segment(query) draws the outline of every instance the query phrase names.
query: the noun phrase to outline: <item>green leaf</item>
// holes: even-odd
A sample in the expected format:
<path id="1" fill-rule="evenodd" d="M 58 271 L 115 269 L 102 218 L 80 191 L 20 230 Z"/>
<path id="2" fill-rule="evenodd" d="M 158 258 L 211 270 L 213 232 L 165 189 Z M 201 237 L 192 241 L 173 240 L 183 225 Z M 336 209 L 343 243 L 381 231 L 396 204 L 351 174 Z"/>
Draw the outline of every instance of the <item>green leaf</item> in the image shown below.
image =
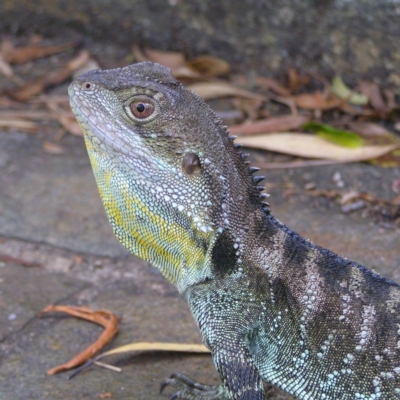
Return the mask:
<path id="1" fill-rule="evenodd" d="M 340 76 L 336 76 L 333 80 L 331 90 L 336 96 L 347 101 L 352 104 L 361 106 L 367 104 L 369 100 L 368 97 L 363 94 L 358 93 L 353 91 L 347 87 Z"/>
<path id="2" fill-rule="evenodd" d="M 344 147 L 351 148 L 357 148 L 362 146 L 364 142 L 363 140 L 357 133 L 350 131 L 338 129 L 326 124 L 315 122 L 311 122 L 303 125 L 303 129 L 309 130 L 315 133 L 322 138 L 329 141 Z"/>

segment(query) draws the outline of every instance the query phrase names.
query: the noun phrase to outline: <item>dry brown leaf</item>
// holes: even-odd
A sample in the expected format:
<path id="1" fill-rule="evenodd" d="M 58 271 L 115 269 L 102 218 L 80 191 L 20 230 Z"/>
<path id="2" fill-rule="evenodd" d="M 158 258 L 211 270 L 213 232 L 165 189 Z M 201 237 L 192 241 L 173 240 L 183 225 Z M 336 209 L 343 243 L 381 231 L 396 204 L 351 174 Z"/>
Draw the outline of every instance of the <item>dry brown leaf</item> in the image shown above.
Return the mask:
<path id="1" fill-rule="evenodd" d="M 63 154 L 65 151 L 63 147 L 57 144 L 50 142 L 47 141 L 43 142 L 43 149 L 46 153 L 55 154 Z"/>
<path id="2" fill-rule="evenodd" d="M 0 111 L 0 121 L 4 119 L 14 119 L 37 120 L 52 120 L 56 119 L 52 114 L 46 111 L 26 110 L 17 111 L 15 110 L 7 110 L 5 111 Z"/>
<path id="3" fill-rule="evenodd" d="M 172 70 L 183 66 L 187 64 L 186 60 L 183 54 L 179 52 L 171 52 L 155 50 L 146 48 L 144 51 L 144 53 L 150 61 L 158 63 L 164 65 Z"/>
<path id="4" fill-rule="evenodd" d="M 250 135 L 264 133 L 269 133 L 287 131 L 294 129 L 298 129 L 305 123 L 309 122 L 310 117 L 306 116 L 297 116 L 289 115 L 291 116 L 272 117 L 267 119 L 239 125 L 230 126 L 229 130 L 231 134 L 246 135 Z"/>
<path id="5" fill-rule="evenodd" d="M 206 354 L 210 352 L 204 345 L 200 344 L 185 344 L 177 343 L 155 342 L 137 342 L 117 347 L 99 355 L 94 359 L 97 361 L 107 356 L 123 353 L 139 351 L 159 351 L 174 352 L 197 353 Z"/>
<path id="6" fill-rule="evenodd" d="M 393 90 L 387 89 L 383 89 L 383 93 L 386 101 L 387 107 L 387 108 L 389 111 L 394 109 L 399 108 L 400 105 L 396 102 L 396 95 Z"/>
<path id="7" fill-rule="evenodd" d="M 11 66 L 8 62 L 3 59 L 1 52 L 0 54 L 0 74 L 8 78 L 12 78 L 14 76 L 14 72 Z"/>
<path id="8" fill-rule="evenodd" d="M 107 356 L 118 354 L 131 352 L 160 351 L 186 353 L 192 353 L 209 354 L 210 352 L 203 344 L 185 344 L 177 343 L 155 342 L 135 342 L 137 343 L 132 343 L 115 348 L 103 353 L 87 362 L 75 371 L 70 377 L 71 378 L 93 364 L 109 369 L 120 372 L 120 368 L 99 362 L 99 360 Z"/>
<path id="9" fill-rule="evenodd" d="M 83 136 L 82 131 L 76 119 L 73 114 L 69 111 L 63 110 L 60 106 L 53 102 L 49 101 L 46 104 L 50 111 L 52 111 L 63 128 L 75 136 Z"/>
<path id="10" fill-rule="evenodd" d="M 17 129 L 17 130 L 26 132 L 31 133 L 37 133 L 39 130 L 39 128 L 35 123 L 21 119 L 11 118 L 1 118 L 0 116 L 0 128 L 11 129 Z"/>
<path id="11" fill-rule="evenodd" d="M 97 341 L 76 356 L 68 362 L 59 366 L 53 368 L 47 371 L 47 375 L 53 375 L 59 372 L 70 369 L 82 364 L 95 354 L 109 342 L 115 335 L 118 331 L 118 317 L 114 314 L 105 310 L 98 310 L 94 311 L 84 307 L 77 307 L 56 305 L 58 306 L 49 305 L 44 309 L 40 315 L 50 312 L 64 312 L 70 315 L 80 318 L 102 325 L 105 329 L 99 337 Z"/>
<path id="12" fill-rule="evenodd" d="M 9 39 L 3 39 L 1 46 L 1 51 L 5 60 L 10 63 L 15 64 L 25 63 L 36 59 L 63 52 L 74 47 L 78 44 L 75 42 L 59 45 L 39 46 L 35 45 L 17 48 L 14 47 L 12 43 Z"/>
<path id="13" fill-rule="evenodd" d="M 231 84 L 224 82 L 217 81 L 215 82 L 201 82 L 193 84 L 187 86 L 188 88 L 202 97 L 206 100 L 224 97 L 235 96 L 239 96 L 254 99 L 265 100 L 265 97 L 256 93 L 243 89 L 237 87 Z"/>
<path id="14" fill-rule="evenodd" d="M 276 80 L 272 78 L 268 78 L 260 76 L 256 78 L 256 84 L 265 90 L 270 90 L 274 92 L 280 96 L 287 97 L 291 94 L 289 90 L 288 90 L 283 86 Z"/>
<path id="15" fill-rule="evenodd" d="M 259 112 L 261 107 L 263 103 L 263 100 L 256 98 L 240 97 L 236 97 L 232 100 L 232 104 L 236 109 L 241 111 L 245 115 L 247 120 L 256 120 L 259 116 Z"/>
<path id="16" fill-rule="evenodd" d="M 391 201 L 391 204 L 396 206 L 400 206 L 400 195 L 397 195 L 399 196 L 395 196 Z"/>
<path id="17" fill-rule="evenodd" d="M 207 77 L 213 77 L 227 75 L 230 71 L 230 65 L 224 60 L 220 58 L 208 55 L 205 55 L 194 58 L 187 62 L 187 64 L 190 68 L 194 70 L 200 74 Z"/>
<path id="18" fill-rule="evenodd" d="M 353 122 L 348 124 L 350 130 L 351 130 L 360 134 L 360 135 L 368 137 L 369 136 L 389 136 L 393 135 L 392 133 L 380 125 L 376 123 L 368 122 Z"/>
<path id="19" fill-rule="evenodd" d="M 363 94 L 369 98 L 369 101 L 371 105 L 375 110 L 384 112 L 388 111 L 387 107 L 381 93 L 380 88 L 376 83 L 363 81 L 358 85 L 360 90 Z"/>
<path id="20" fill-rule="evenodd" d="M 112 398 L 112 393 L 110 392 L 105 392 L 107 393 L 103 393 L 99 395 L 99 399 L 105 399 Z"/>
<path id="21" fill-rule="evenodd" d="M 55 86 L 60 84 L 70 77 L 75 70 L 84 66 L 90 60 L 89 53 L 84 50 L 79 53 L 79 55 L 72 59 L 67 63 L 66 67 L 55 70 L 32 82 L 28 83 L 8 92 L 9 96 L 18 101 L 26 101 L 38 94 L 42 92 L 47 88 L 51 86 Z"/>
<path id="22" fill-rule="evenodd" d="M 297 107 L 306 109 L 317 110 L 327 110 L 335 108 L 339 106 L 343 101 L 343 100 L 331 95 L 326 95 L 320 91 L 317 91 L 313 93 L 306 93 L 293 96 L 290 98 L 293 100 Z"/>
<path id="23" fill-rule="evenodd" d="M 349 191 L 351 192 L 346 192 L 341 194 L 340 204 L 343 205 L 344 205 L 358 199 L 360 197 L 360 193 L 356 191 Z"/>
<path id="24" fill-rule="evenodd" d="M 150 61 L 159 63 L 171 69 L 174 76 L 179 79 L 197 79 L 201 77 L 199 73 L 192 68 L 187 65 L 187 62 L 183 54 L 178 52 L 168 52 L 149 49 L 146 49 L 142 52 L 139 47 L 135 45 L 133 48 L 133 53 L 135 60 L 141 62 L 146 61 Z"/>
<path id="25" fill-rule="evenodd" d="M 363 161 L 377 158 L 395 149 L 400 147 L 400 144 L 381 146 L 365 146 L 351 149 L 339 146 L 325 140 L 317 136 L 300 133 L 278 133 L 272 134 L 242 137 L 240 141 L 244 146 L 262 149 L 308 158 L 320 158 L 330 160 L 340 160 Z"/>
<path id="26" fill-rule="evenodd" d="M 305 75 L 301 75 L 297 70 L 293 68 L 289 68 L 288 72 L 289 84 L 289 88 L 291 92 L 293 92 L 297 89 L 305 85 L 309 82 L 310 78 L 310 77 Z"/>

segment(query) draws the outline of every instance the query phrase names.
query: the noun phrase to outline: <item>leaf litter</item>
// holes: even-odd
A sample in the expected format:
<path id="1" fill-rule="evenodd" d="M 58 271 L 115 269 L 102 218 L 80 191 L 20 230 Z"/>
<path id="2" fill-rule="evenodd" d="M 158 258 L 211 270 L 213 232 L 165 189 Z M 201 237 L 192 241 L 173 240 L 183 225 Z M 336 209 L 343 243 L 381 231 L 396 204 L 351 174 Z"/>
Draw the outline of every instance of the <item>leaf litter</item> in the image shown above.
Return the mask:
<path id="1" fill-rule="evenodd" d="M 246 75 L 234 74 L 230 65 L 223 59 L 209 55 L 186 58 L 183 53 L 155 50 L 134 45 L 126 58 L 120 61 L 121 65 L 136 61 L 151 61 L 163 64 L 170 68 L 176 77 L 181 80 L 192 90 L 206 100 L 222 104 L 224 109 L 219 114 L 227 117 L 226 121 L 232 133 L 239 136 L 244 145 L 266 150 L 320 160 L 340 160 L 344 162 L 368 161 L 372 159 L 379 164 L 379 157 L 387 153 L 384 165 L 400 165 L 400 158 L 394 150 L 400 139 L 396 129 L 400 124 L 400 105 L 393 91 L 388 88 L 382 88 L 374 82 L 362 81 L 352 89 L 340 76 L 335 76 L 330 82 L 324 78 L 302 73 L 294 68 L 288 68 L 286 75 L 279 79 L 251 74 Z M 56 101 L 53 95 L 47 94 L 50 89 L 58 87 L 75 75 L 89 69 L 109 67 L 94 59 L 87 50 L 77 50 L 78 41 L 53 45 L 43 44 L 42 38 L 34 36 L 23 46 L 16 46 L 10 38 L 3 38 L 0 47 L 0 73 L 13 84 L 0 95 L 0 104 L 26 103 L 27 117 L 2 118 L 1 129 L 14 129 L 37 134 L 41 121 L 58 121 L 60 130 L 53 140 L 58 142 L 66 132 L 81 137 L 81 131 L 70 111 L 67 100 L 63 102 Z M 15 67 L 28 62 L 33 63 L 45 57 L 64 54 L 69 55 L 64 64 L 32 80 L 26 80 L 15 73 Z M 44 107 L 42 120 L 27 114 L 37 107 Z M 45 144 L 44 149 L 57 154 L 62 153 L 51 146 Z M 348 153 L 347 148 L 359 146 L 359 150 Z M 347 121 L 339 127 L 337 123 L 345 117 Z"/>

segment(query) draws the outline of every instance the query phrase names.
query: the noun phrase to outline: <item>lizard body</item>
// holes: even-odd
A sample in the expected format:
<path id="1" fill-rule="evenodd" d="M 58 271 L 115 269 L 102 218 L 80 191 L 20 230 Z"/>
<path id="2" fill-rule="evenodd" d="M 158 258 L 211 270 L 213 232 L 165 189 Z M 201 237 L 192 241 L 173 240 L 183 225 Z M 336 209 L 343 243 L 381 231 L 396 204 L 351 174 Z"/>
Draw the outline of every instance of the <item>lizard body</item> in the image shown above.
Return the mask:
<path id="1" fill-rule="evenodd" d="M 223 383 L 218 388 L 199 385 L 180 375 L 168 380 L 178 391 L 174 398 L 260 400 L 264 398 L 263 380 L 301 399 L 400 399 L 400 287 L 359 265 L 312 243 L 289 229 L 271 215 L 258 186 L 261 177 L 251 176 L 256 169 L 250 168 L 223 125 L 201 98 L 183 87 L 165 67 L 150 63 L 142 63 L 115 70 L 91 71 L 77 78 L 70 87 L 71 106 L 84 132 L 86 145 L 104 206 L 117 238 L 133 253 L 150 262 L 185 296 Z"/>

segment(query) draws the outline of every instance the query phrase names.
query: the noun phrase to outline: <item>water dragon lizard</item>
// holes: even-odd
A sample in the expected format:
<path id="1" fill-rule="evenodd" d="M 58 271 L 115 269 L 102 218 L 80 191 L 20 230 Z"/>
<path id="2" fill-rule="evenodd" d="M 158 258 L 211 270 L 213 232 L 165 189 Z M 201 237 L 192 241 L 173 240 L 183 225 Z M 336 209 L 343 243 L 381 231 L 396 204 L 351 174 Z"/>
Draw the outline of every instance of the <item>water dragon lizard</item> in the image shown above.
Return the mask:
<path id="1" fill-rule="evenodd" d="M 206 103 L 176 80 L 168 68 L 152 63 L 140 63 L 118 69 L 89 71 L 74 80 L 69 89 L 72 110 L 83 130 L 87 148 L 100 194 L 111 225 L 119 241 L 133 253 L 153 264 L 185 297 L 223 383 L 218 387 L 201 385 L 180 374 L 173 375 L 166 383 L 177 388 L 173 399 L 221 399 L 260 400 L 264 398 L 264 382 L 277 386 L 299 399 L 400 399 L 400 286 L 303 238 L 272 216 L 259 182 L 264 178 L 253 175 L 258 169 L 250 166 L 225 127 Z"/>

